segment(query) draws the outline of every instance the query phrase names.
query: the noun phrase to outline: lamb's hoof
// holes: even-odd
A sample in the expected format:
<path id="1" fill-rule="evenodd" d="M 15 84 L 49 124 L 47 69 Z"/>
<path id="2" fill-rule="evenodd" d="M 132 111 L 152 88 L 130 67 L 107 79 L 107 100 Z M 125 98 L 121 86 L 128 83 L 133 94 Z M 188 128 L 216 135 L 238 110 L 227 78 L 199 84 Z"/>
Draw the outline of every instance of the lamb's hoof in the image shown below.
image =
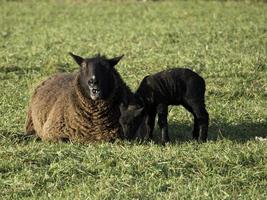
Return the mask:
<path id="1" fill-rule="evenodd" d="M 207 141 L 207 139 L 201 139 L 197 142 L 200 143 L 206 143 Z"/>
<path id="2" fill-rule="evenodd" d="M 161 143 L 162 146 L 166 146 L 166 144 L 170 143 L 170 140 L 162 140 Z"/>

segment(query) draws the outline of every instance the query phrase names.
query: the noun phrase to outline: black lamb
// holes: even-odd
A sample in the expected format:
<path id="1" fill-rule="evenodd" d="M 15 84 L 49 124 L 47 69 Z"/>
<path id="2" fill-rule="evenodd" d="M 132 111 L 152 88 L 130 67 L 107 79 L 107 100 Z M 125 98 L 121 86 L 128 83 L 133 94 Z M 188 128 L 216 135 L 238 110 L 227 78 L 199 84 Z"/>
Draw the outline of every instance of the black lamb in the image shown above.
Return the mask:
<path id="1" fill-rule="evenodd" d="M 205 141 L 207 140 L 207 136 L 209 120 L 209 115 L 205 107 L 205 82 L 203 78 L 191 70 L 186 68 L 175 68 L 173 69 L 165 70 L 152 75 L 147 76 L 142 80 L 140 85 L 134 95 L 134 99 L 126 105 L 122 103 L 120 107 L 121 115 L 119 120 L 125 137 L 129 139 L 134 139 L 138 138 L 144 140 L 150 138 L 151 140 L 154 127 L 156 114 L 158 114 L 158 124 L 161 130 L 161 141 L 163 144 L 170 141 L 168 133 L 168 124 L 167 120 L 168 110 L 168 105 L 181 105 L 186 108 L 189 112 L 193 114 L 194 118 L 193 138 L 196 140 Z"/>

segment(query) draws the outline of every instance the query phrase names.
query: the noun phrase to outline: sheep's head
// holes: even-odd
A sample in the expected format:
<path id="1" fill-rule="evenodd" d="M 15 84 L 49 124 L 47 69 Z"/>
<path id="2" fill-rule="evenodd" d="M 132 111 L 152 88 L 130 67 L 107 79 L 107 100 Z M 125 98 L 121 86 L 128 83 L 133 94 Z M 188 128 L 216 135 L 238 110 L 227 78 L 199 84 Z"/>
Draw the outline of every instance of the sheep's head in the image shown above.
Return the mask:
<path id="1" fill-rule="evenodd" d="M 74 54 L 70 53 L 70 54 L 76 62 L 80 67 L 80 79 L 81 83 L 88 95 L 92 100 L 103 99 L 107 99 L 113 91 L 115 86 L 114 67 L 120 60 L 123 56 L 115 57 L 111 59 L 107 59 L 105 56 L 101 56 L 99 55 L 95 57 L 91 58 L 83 58 Z"/>
<path id="2" fill-rule="evenodd" d="M 121 114 L 119 120 L 123 133 L 125 138 L 130 140 L 135 138 L 144 139 L 148 135 L 150 128 L 148 125 L 148 116 L 145 112 L 143 107 L 135 106 L 131 105 L 127 107 L 122 104 L 120 106 L 120 110 Z"/>

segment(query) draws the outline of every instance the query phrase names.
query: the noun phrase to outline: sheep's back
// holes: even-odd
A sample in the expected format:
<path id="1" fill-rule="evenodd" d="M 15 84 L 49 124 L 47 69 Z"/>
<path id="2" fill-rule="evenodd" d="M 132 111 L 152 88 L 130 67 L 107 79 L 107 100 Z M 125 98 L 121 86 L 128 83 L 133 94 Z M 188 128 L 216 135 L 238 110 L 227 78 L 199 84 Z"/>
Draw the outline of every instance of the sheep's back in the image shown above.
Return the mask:
<path id="1" fill-rule="evenodd" d="M 73 74 L 58 74 L 56 75 L 51 77 L 44 81 L 36 88 L 32 97 L 32 99 L 31 103 L 32 107 L 40 108 L 46 107 L 46 110 L 50 110 L 49 109 L 55 102 L 59 96 L 71 89 L 73 81 L 75 77 Z"/>
<path id="2" fill-rule="evenodd" d="M 35 130 L 37 131 L 37 134 L 42 134 L 44 124 L 45 124 L 48 118 L 48 117 L 59 98 L 67 98 L 63 96 L 68 96 L 68 94 L 71 90 L 72 84 L 75 78 L 74 74 L 58 74 L 56 75 L 51 77 L 44 81 L 39 85 L 37 87 L 34 92 L 29 108 L 31 111 L 32 118 Z"/>

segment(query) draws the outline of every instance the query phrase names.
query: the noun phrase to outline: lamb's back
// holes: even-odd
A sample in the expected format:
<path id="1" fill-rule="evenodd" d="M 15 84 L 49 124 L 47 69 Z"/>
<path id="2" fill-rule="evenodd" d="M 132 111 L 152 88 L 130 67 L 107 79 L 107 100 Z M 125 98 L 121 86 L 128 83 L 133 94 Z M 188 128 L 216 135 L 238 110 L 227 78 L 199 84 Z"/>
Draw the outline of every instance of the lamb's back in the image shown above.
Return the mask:
<path id="1" fill-rule="evenodd" d="M 167 70 L 161 71 L 157 73 L 147 76 L 142 80 L 140 85 L 136 92 L 140 94 L 144 99 L 153 104 L 163 103 L 168 104 L 174 104 L 172 105 L 180 104 L 184 95 L 186 95 L 188 89 L 188 85 L 190 88 L 192 84 L 199 86 L 205 85 L 203 78 L 198 75 L 198 74 L 187 68 L 173 68 Z"/>

